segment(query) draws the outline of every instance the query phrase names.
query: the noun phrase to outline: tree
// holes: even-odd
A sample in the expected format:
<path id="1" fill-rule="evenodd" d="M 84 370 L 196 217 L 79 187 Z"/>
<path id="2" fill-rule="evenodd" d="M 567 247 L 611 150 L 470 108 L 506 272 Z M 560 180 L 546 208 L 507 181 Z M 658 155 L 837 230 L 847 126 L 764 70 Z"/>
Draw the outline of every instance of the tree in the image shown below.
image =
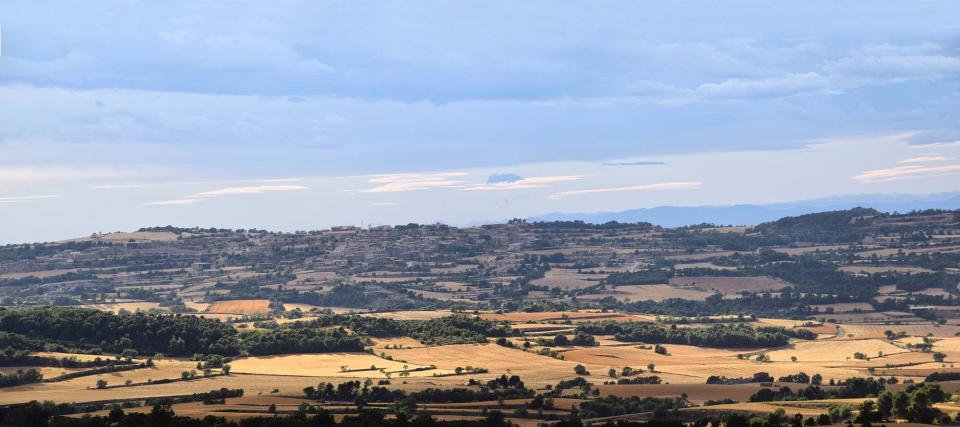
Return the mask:
<path id="1" fill-rule="evenodd" d="M 616 378 L 617 376 L 617 372 L 615 368 L 610 368 L 608 371 L 608 376 L 610 376 L 612 378 Z"/>
<path id="2" fill-rule="evenodd" d="M 821 385 L 823 380 L 823 376 L 818 373 L 814 374 L 811 378 L 811 384 L 814 385 Z"/>
<path id="3" fill-rule="evenodd" d="M 859 409 L 860 413 L 859 417 L 861 424 L 865 426 L 869 426 L 871 421 L 874 420 L 876 414 L 875 411 L 876 407 L 874 401 L 870 400 L 864 400 L 861 404 Z"/>
<path id="4" fill-rule="evenodd" d="M 897 418 L 901 419 L 905 419 L 909 418 L 909 412 L 910 398 L 905 391 L 899 391 L 894 394 L 893 399 L 893 415 Z"/>
<path id="5" fill-rule="evenodd" d="M 893 414 L 894 397 L 892 392 L 886 391 L 878 395 L 877 402 L 877 409 L 880 415 L 881 420 L 886 420 L 891 418 Z"/>
<path id="6" fill-rule="evenodd" d="M 231 370 L 231 365 L 229 364 L 224 364 L 221 369 L 224 375 L 229 375 Z"/>
<path id="7" fill-rule="evenodd" d="M 119 423 L 123 419 L 125 414 L 121 407 L 115 405 L 110 411 L 108 415 L 107 420 L 113 423 Z"/>
<path id="8" fill-rule="evenodd" d="M 581 364 L 577 364 L 574 368 L 574 372 L 578 375 L 588 375 L 590 374 L 588 370 L 582 365 Z"/>
<path id="9" fill-rule="evenodd" d="M 102 379 L 98 379 L 96 382 L 96 388 L 99 389 L 104 389 L 106 388 L 108 384 L 106 380 Z"/>
<path id="10" fill-rule="evenodd" d="M 649 362 L 651 363 L 648 363 L 647 368 L 650 372 L 655 372 L 655 365 L 653 362 Z"/>
<path id="11" fill-rule="evenodd" d="M 934 361 L 939 363 L 944 361 L 947 355 L 941 352 L 934 352 L 932 355 Z"/>
<path id="12" fill-rule="evenodd" d="M 562 334 L 559 334 L 554 337 L 553 341 L 554 345 L 559 346 L 565 346 L 569 344 L 569 340 L 566 336 Z"/>

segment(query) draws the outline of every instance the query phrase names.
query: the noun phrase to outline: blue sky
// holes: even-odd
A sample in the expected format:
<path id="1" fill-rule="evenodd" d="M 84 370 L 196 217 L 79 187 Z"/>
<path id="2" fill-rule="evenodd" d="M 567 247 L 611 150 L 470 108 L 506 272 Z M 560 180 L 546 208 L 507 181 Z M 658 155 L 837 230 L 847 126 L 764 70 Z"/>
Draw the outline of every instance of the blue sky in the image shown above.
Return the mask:
<path id="1" fill-rule="evenodd" d="M 49 240 L 157 224 L 308 229 L 344 223 L 467 222 L 561 211 L 604 211 L 655 206 L 776 202 L 843 194 L 957 191 L 960 183 L 960 3 L 947 1 L 887 2 L 655 2 L 645 1 L 531 2 L 108 1 L 64 2 L 6 0 L 0 4 L 0 242 Z M 493 174 L 514 174 L 522 180 L 486 184 Z"/>

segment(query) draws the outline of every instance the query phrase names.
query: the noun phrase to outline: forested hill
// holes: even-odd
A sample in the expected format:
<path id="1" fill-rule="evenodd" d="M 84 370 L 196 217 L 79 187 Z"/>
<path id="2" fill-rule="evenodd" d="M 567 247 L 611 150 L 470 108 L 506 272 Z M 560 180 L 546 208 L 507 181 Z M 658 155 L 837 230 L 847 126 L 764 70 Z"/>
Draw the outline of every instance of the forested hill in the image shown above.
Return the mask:
<path id="1" fill-rule="evenodd" d="M 775 221 L 756 225 L 751 229 L 765 236 L 777 236 L 795 242 L 841 243 L 860 243 L 866 236 L 891 233 L 909 233 L 921 230 L 926 224 L 926 219 L 934 215 L 952 216 L 960 219 L 960 211 L 932 210 L 899 214 L 884 213 L 871 208 L 858 207 L 853 209 L 815 213 L 791 217 L 785 217 Z"/>

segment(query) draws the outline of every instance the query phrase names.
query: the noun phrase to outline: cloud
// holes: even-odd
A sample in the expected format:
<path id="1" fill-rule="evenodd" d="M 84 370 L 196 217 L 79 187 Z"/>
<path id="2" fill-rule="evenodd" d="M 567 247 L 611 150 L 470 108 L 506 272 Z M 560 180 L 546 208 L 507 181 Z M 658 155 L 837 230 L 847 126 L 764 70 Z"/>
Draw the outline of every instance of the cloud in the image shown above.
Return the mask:
<path id="1" fill-rule="evenodd" d="M 59 165 L 40 166 L 36 165 L 0 165 L 0 184 L 7 185 L 47 183 L 55 183 L 124 178 L 140 173 L 128 170 L 123 170 L 111 167 L 90 167 Z"/>
<path id="2" fill-rule="evenodd" d="M 452 178 L 470 175 L 468 173 L 458 172 L 448 172 L 446 173 L 408 173 L 381 175 L 369 180 L 369 182 L 382 185 L 375 187 L 358 191 L 365 193 L 381 193 L 400 192 L 441 188 L 452 188 L 459 187 L 467 182 L 458 180 Z"/>
<path id="3" fill-rule="evenodd" d="M 207 199 L 195 198 L 191 199 L 190 198 L 186 199 L 181 199 L 162 201 L 150 202 L 144 203 L 144 205 L 153 206 L 159 206 L 182 205 L 191 205 L 202 202 Z"/>
<path id="4" fill-rule="evenodd" d="M 546 176 L 523 178 L 514 181 L 474 185 L 460 189 L 466 191 L 499 190 L 510 190 L 536 188 L 546 187 L 550 184 L 562 182 L 574 181 L 582 179 L 583 175 L 567 175 L 563 176 Z"/>
<path id="5" fill-rule="evenodd" d="M 18 203 L 35 200 L 55 198 L 61 197 L 58 195 L 31 195 L 29 196 L 20 196 L 4 197 L 0 197 L 0 204 L 7 204 Z"/>
<path id="6" fill-rule="evenodd" d="M 830 78 L 814 72 L 799 74 L 789 74 L 779 77 L 756 79 L 730 79 L 715 83 L 707 83 L 699 85 L 696 90 L 697 94 L 709 98 L 760 98 L 779 97 L 791 95 L 798 93 L 824 89 L 830 85 Z"/>
<path id="7" fill-rule="evenodd" d="M 216 180 L 194 181 L 175 181 L 163 182 L 141 183 L 119 184 L 104 184 L 92 186 L 91 189 L 102 190 L 127 189 L 181 186 L 204 185 L 224 184 L 247 183 L 279 183 L 300 182 L 301 178 L 270 178 L 266 179 L 232 180 Z"/>
<path id="8" fill-rule="evenodd" d="M 302 185 L 262 185 L 258 186 L 231 187 L 197 193 L 190 197 L 194 198 L 211 197 L 230 195 L 262 194 L 268 192 L 305 190 L 310 188 Z"/>
<path id="9" fill-rule="evenodd" d="M 145 205 L 156 206 L 183 205 L 191 205 L 196 204 L 208 199 L 223 196 L 250 195 L 267 193 L 268 192 L 277 192 L 306 190 L 310 188 L 302 185 L 260 185 L 254 186 L 230 187 L 196 193 L 185 198 L 172 200 L 151 202 L 144 203 Z"/>
<path id="10" fill-rule="evenodd" d="M 617 162 L 610 162 L 602 163 L 603 166 L 636 166 L 659 165 L 666 165 L 666 162 L 660 161 L 649 161 L 641 160 L 639 161 Z"/>
<path id="11" fill-rule="evenodd" d="M 884 182 L 891 181 L 938 176 L 949 175 L 960 173 L 960 164 L 956 165 L 950 165 L 933 167 L 918 165 L 908 165 L 885 169 L 869 170 L 853 177 L 853 179 L 864 183 Z"/>
<path id="12" fill-rule="evenodd" d="M 698 182 L 682 181 L 677 182 L 668 182 L 651 184 L 634 186 L 619 187 L 599 188 L 558 192 L 550 195 L 549 198 L 560 198 L 570 196 L 589 194 L 619 192 L 658 190 L 683 190 L 696 189 L 701 187 L 702 183 Z"/>
<path id="13" fill-rule="evenodd" d="M 922 156 L 918 157 L 915 157 L 902 160 L 897 163 L 919 163 L 926 162 L 941 161 L 950 160 L 950 158 L 942 156 Z"/>
<path id="14" fill-rule="evenodd" d="M 374 207 L 381 207 L 396 206 L 401 204 L 398 202 L 377 202 L 375 203 L 370 203 L 369 206 Z"/>
<path id="15" fill-rule="evenodd" d="M 914 144 L 909 147 L 913 148 L 920 148 L 924 149 L 931 148 L 957 147 L 960 147 L 960 140 L 955 141 L 950 141 L 930 143 L 920 144 Z"/>

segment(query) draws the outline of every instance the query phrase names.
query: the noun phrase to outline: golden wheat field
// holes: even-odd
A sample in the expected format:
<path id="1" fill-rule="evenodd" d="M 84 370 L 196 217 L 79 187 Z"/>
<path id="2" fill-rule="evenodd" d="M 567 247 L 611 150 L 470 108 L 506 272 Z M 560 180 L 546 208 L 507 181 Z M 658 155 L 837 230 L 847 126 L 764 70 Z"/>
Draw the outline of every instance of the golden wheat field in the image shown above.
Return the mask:
<path id="1" fill-rule="evenodd" d="M 269 300 L 224 300 L 214 302 L 207 308 L 206 312 L 214 314 L 232 314 L 249 315 L 261 313 L 266 313 L 270 311 Z"/>

